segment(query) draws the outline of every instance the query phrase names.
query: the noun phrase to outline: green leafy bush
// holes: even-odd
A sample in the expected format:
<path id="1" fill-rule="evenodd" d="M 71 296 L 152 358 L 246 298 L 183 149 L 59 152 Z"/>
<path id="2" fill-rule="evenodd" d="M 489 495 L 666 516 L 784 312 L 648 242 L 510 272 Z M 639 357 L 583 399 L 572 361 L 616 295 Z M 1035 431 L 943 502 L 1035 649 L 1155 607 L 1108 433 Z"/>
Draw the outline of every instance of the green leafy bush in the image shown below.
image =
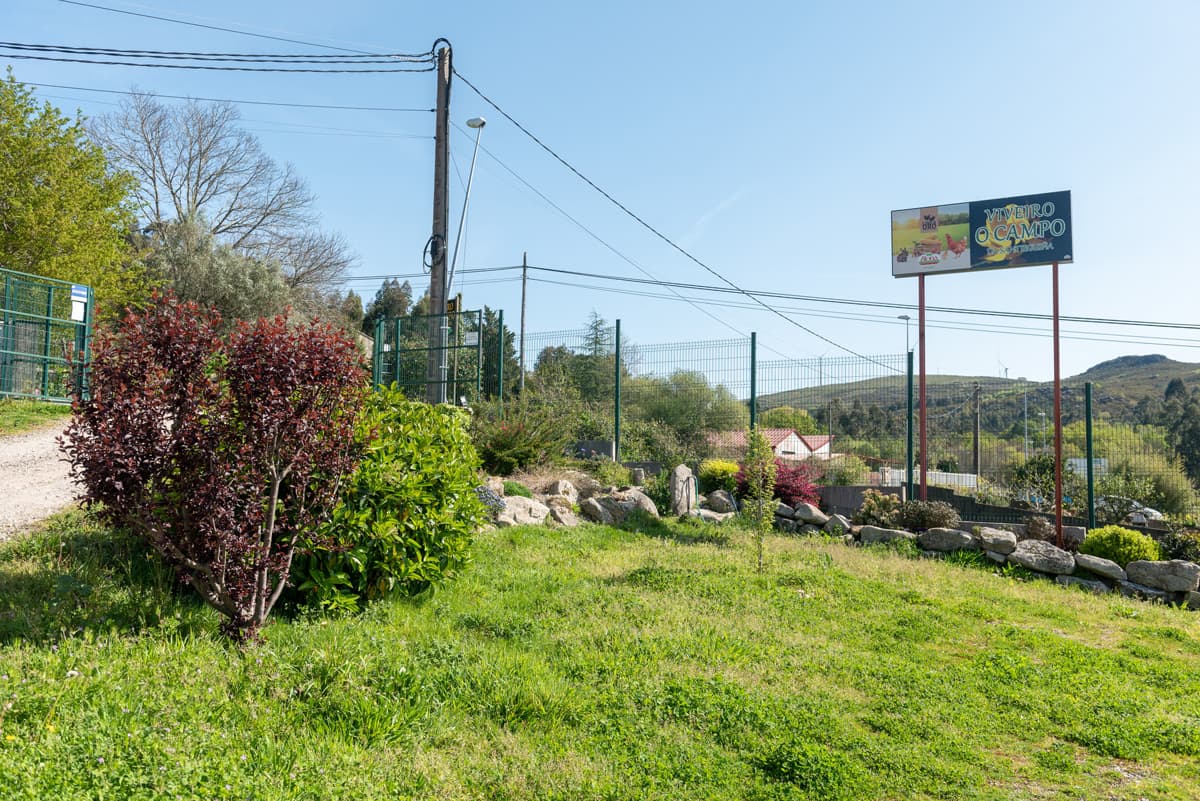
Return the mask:
<path id="1" fill-rule="evenodd" d="M 827 486 L 852 486 L 862 484 L 867 480 L 870 471 L 866 463 L 855 455 L 845 455 L 829 459 L 821 463 L 822 471 L 820 482 Z"/>
<path id="2" fill-rule="evenodd" d="M 519 482 L 511 480 L 505 480 L 503 483 L 504 492 L 505 496 L 518 496 L 530 498 L 534 497 L 532 491 L 527 487 Z"/>
<path id="3" fill-rule="evenodd" d="M 605 486 L 628 486 L 631 480 L 630 470 L 619 463 L 605 458 L 590 461 L 591 469 L 598 482 Z"/>
<path id="4" fill-rule="evenodd" d="M 960 522 L 960 517 L 956 510 L 948 503 L 940 501 L 931 501 L 912 500 L 903 502 L 898 510 L 897 521 L 900 527 L 912 531 L 919 531 L 935 528 L 956 528 Z"/>
<path id="5" fill-rule="evenodd" d="M 852 517 L 852 523 L 863 525 L 872 525 L 885 528 L 895 528 L 898 524 L 898 516 L 902 501 L 897 495 L 885 494 L 875 489 L 868 489 L 864 491 L 862 504 Z"/>
<path id="6" fill-rule="evenodd" d="M 670 491 L 670 477 L 668 472 L 664 470 L 655 475 L 648 477 L 642 488 L 643 493 L 647 495 L 654 503 L 660 515 L 667 515 L 670 511 L 671 502 Z"/>
<path id="7" fill-rule="evenodd" d="M 1144 560 L 1159 560 L 1161 553 L 1158 544 L 1146 534 L 1114 525 L 1111 525 L 1089 531 L 1079 549 L 1080 552 L 1108 559 L 1124 567 L 1133 561 Z"/>
<path id="8" fill-rule="evenodd" d="M 737 462 L 729 460 L 714 458 L 702 460 L 699 466 L 697 476 L 699 483 L 699 491 L 704 494 L 720 489 L 734 494 L 737 490 L 737 479 L 740 468 Z"/>
<path id="9" fill-rule="evenodd" d="M 1159 542 L 1165 559 L 1178 559 L 1200 563 L 1200 532 L 1180 529 L 1166 532 L 1161 535 Z"/>
<path id="10" fill-rule="evenodd" d="M 293 571 L 300 592 L 323 608 L 353 610 L 393 591 L 414 594 L 452 578 L 469 562 L 472 536 L 489 516 L 476 491 L 479 459 L 467 433 L 466 412 L 447 406 L 436 406 L 406 400 L 397 389 L 385 389 L 371 396 L 360 423 L 359 436 L 366 440 L 365 457 L 341 494 L 341 503 L 321 531 L 334 545 L 310 548 L 297 558 Z"/>
<path id="11" fill-rule="evenodd" d="M 570 437 L 570 422 L 567 417 L 548 405 L 532 402 L 519 402 L 505 405 L 502 410 L 498 404 L 481 404 L 472 422 L 471 436 L 484 468 L 493 475 L 509 475 L 518 470 L 553 462 L 561 458 Z"/>
<path id="12" fill-rule="evenodd" d="M 757 552 L 757 571 L 762 574 L 763 568 L 764 535 L 771 530 L 774 520 L 774 488 L 777 470 L 773 452 L 764 435 L 759 430 L 749 430 L 747 437 L 748 448 L 742 472 L 746 486 L 742 514 L 753 526 Z"/>

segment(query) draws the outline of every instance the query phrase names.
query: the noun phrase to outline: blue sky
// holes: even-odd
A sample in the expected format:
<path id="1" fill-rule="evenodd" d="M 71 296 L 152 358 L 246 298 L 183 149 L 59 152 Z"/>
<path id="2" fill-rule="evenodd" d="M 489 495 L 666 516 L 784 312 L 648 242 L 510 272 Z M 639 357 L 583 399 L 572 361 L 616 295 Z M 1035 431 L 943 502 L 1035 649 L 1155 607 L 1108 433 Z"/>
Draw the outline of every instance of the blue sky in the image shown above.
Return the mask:
<path id="1" fill-rule="evenodd" d="M 1063 315 L 1195 323 L 1195 185 L 1200 174 L 1194 80 L 1200 72 L 1198 5 L 1189 2 L 831 3 L 564 3 L 226 2 L 96 0 L 100 5 L 335 46 L 392 52 L 424 52 L 440 36 L 452 41 L 456 69 L 588 177 L 713 269 L 746 289 L 916 305 L 917 280 L 890 277 L 889 210 L 1064 189 L 1072 190 L 1076 263 L 1060 267 Z M 484 115 L 483 146 L 601 240 L 576 226 L 485 153 L 479 157 L 459 269 L 518 265 L 525 250 L 531 265 L 644 278 L 618 251 L 658 280 L 711 284 L 720 282 L 613 207 L 457 81 L 452 94 L 452 121 Z M 343 232 L 360 258 L 357 276 L 418 273 L 432 217 L 432 113 L 342 112 L 243 106 L 243 120 L 275 158 L 293 163 L 311 183 L 325 227 Z M 769 358 L 842 355 L 834 346 L 761 309 L 687 305 L 652 287 L 565 277 L 610 291 L 530 281 L 528 329 L 535 332 L 582 327 L 593 309 L 642 344 L 732 337 L 756 330 Z M 427 108 L 435 103 L 432 74 L 351 76 L 209 73 L 7 60 L 24 82 L 236 99 Z M 128 16 L 47 0 L 4 0 L 0 23 L 8 41 L 147 49 L 256 52 L 334 52 Z M 1050 379 L 1053 364 L 1048 322 L 929 313 L 929 371 Z M 927 302 L 935 306 L 1043 313 L 1051 311 L 1049 266 L 928 278 Z M 1118 355 L 1149 352 L 1200 363 L 1199 332 L 1062 323 L 1064 376 Z M 786 301 L 787 316 L 850 350 L 872 354 L 903 352 L 907 310 Z M 463 275 L 466 306 L 502 308 L 514 328 L 520 307 L 519 272 Z M 38 93 L 63 108 L 93 115 L 112 110 L 113 95 L 43 87 Z M 455 132 L 451 193 L 453 239 L 473 139 Z M 369 299 L 380 283 L 373 278 L 347 284 Z M 743 304 L 737 297 L 686 292 L 701 299 Z"/>

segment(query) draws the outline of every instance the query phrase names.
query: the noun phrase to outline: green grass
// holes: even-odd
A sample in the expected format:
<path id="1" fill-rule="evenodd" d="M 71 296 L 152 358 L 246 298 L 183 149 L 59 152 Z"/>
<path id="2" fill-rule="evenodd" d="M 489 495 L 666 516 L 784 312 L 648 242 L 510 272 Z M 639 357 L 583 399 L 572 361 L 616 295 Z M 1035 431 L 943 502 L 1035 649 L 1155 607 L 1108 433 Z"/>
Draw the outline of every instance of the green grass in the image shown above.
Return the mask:
<path id="1" fill-rule="evenodd" d="M 755 575 L 751 537 L 733 528 L 718 540 L 698 536 L 696 527 L 643 521 L 644 532 L 589 526 L 571 530 L 503 529 L 481 536 L 476 564 L 460 581 L 427 598 L 379 603 L 358 619 L 282 619 L 266 629 L 266 643 L 241 653 L 215 637 L 216 616 L 180 594 L 143 550 L 74 512 L 56 517 L 44 532 L 0 548 L 0 794 L 5 799 L 183 798 L 326 799 L 962 799 L 1195 798 L 1200 781 L 1200 645 L 1194 613 L 1064 590 L 1047 582 L 1020 582 L 979 569 L 811 539 L 769 538 L 766 574 Z"/>
<path id="2" fill-rule="evenodd" d="M 57 404 L 26 400 L 0 399 L 0 435 L 22 432 L 65 420 L 71 413 L 70 404 Z"/>

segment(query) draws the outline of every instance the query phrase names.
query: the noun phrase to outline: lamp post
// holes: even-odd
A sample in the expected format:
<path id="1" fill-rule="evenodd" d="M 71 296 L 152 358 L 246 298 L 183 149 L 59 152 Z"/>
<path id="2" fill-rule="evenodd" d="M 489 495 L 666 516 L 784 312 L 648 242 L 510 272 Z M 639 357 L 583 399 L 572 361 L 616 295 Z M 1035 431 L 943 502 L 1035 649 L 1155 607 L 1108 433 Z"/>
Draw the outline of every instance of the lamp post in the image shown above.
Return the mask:
<path id="1" fill-rule="evenodd" d="M 909 334 L 909 326 L 911 318 L 908 314 L 898 315 L 897 319 L 903 320 L 905 322 L 906 344 L 906 348 L 905 353 L 909 352 L 910 348 L 909 341 L 910 343 Z"/>
<path id="2" fill-rule="evenodd" d="M 442 295 L 447 299 L 452 288 L 458 252 L 466 217 L 481 133 L 487 121 L 480 116 L 467 120 L 467 126 L 476 130 L 475 144 L 464 196 L 463 208 L 461 213 L 449 270 L 446 275 L 446 282 Z M 440 360 L 442 387 L 447 385 L 449 368 L 447 354 L 450 320 L 447 307 L 433 313 L 442 315 L 441 355 Z M 461 312 L 462 308 L 456 308 L 456 313 Z M 457 371 L 457 348 L 456 350 L 456 373 Z M 479 334 L 482 342 L 482 330 Z M 454 392 L 458 392 L 455 384 Z"/>
<path id="3" fill-rule="evenodd" d="M 469 171 L 464 197 L 463 209 L 460 217 L 447 283 L 447 289 L 452 288 L 454 272 L 460 243 L 467 211 L 482 130 L 486 124 L 486 119 L 481 117 L 470 118 L 466 123 L 468 127 L 476 130 L 475 145 Z"/>

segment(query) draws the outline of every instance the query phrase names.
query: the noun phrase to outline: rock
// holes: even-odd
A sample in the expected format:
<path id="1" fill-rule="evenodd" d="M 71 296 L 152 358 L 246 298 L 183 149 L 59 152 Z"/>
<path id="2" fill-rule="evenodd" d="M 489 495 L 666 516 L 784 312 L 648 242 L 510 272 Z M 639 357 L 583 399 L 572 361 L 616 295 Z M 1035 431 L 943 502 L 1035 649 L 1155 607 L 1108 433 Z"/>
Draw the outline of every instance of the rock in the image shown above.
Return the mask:
<path id="1" fill-rule="evenodd" d="M 850 533 L 846 533 L 843 537 L 843 541 L 845 545 L 851 546 L 855 545 L 857 541 L 854 534 Z"/>
<path id="2" fill-rule="evenodd" d="M 830 518 L 825 514 L 816 506 L 805 502 L 799 502 L 794 507 L 794 515 L 796 519 L 806 523 L 810 523 L 819 526 L 824 526 Z"/>
<path id="3" fill-rule="evenodd" d="M 723 513 L 714 511 L 710 509 L 698 509 L 693 511 L 693 516 L 697 517 L 703 521 L 720 524 L 736 516 L 734 512 Z"/>
<path id="4" fill-rule="evenodd" d="M 984 554 L 990 560 L 999 564 L 1004 564 L 1007 560 L 1007 553 L 1001 553 L 985 549 Z"/>
<path id="5" fill-rule="evenodd" d="M 1065 586 L 1077 586 L 1096 594 L 1108 594 L 1112 589 L 1102 581 L 1085 579 L 1075 576 L 1057 575 L 1055 581 L 1059 584 Z"/>
<path id="6" fill-rule="evenodd" d="M 781 516 L 775 516 L 775 526 L 779 531 L 787 533 L 796 533 L 797 525 L 796 521 L 790 518 L 786 518 Z"/>
<path id="7" fill-rule="evenodd" d="M 570 481 L 564 480 L 557 480 L 550 484 L 546 491 L 546 496 L 561 496 L 567 498 L 572 505 L 578 501 L 578 491 Z"/>
<path id="8" fill-rule="evenodd" d="M 1024 540 L 1019 542 L 1013 552 L 1008 555 L 1008 561 L 1041 573 L 1066 575 L 1074 572 L 1075 562 L 1071 554 L 1057 547 L 1050 543 L 1039 540 Z"/>
<path id="9" fill-rule="evenodd" d="M 815 525 L 811 524 L 798 524 L 797 533 L 804 536 L 811 536 L 820 534 L 824 531 Z"/>
<path id="10" fill-rule="evenodd" d="M 735 501 L 731 494 L 725 490 L 715 490 L 708 495 L 708 506 L 710 510 L 720 513 L 728 513 L 737 511 L 737 506 Z"/>
<path id="11" fill-rule="evenodd" d="M 1167 603 L 1174 601 L 1173 593 L 1158 589 L 1149 587 L 1133 582 L 1127 580 L 1117 582 L 1118 589 L 1123 596 Z"/>
<path id="12" fill-rule="evenodd" d="M 499 477 L 489 476 L 486 482 L 486 487 L 499 497 L 505 497 L 504 484 L 504 480 Z"/>
<path id="13" fill-rule="evenodd" d="M 1196 591 L 1192 591 L 1188 593 L 1187 592 L 1186 601 L 1187 608 L 1191 610 L 1200 610 L 1200 592 Z"/>
<path id="14" fill-rule="evenodd" d="M 984 550 L 997 554 L 1010 554 L 1017 548 L 1017 535 L 1012 532 L 1000 529 L 988 527 L 982 527 L 979 532 L 980 547 Z"/>
<path id="15" fill-rule="evenodd" d="M 1086 536 L 1086 528 L 1082 526 L 1064 526 L 1063 530 L 1064 534 L 1064 542 L 1067 549 L 1071 551 L 1077 551 Z"/>
<path id="16" fill-rule="evenodd" d="M 1076 567 L 1102 577 L 1108 578 L 1114 581 L 1122 581 L 1127 580 L 1126 571 L 1113 561 L 1092 555 L 1079 553 L 1075 555 Z"/>
<path id="17" fill-rule="evenodd" d="M 519 525 L 539 525 L 544 522 L 550 511 L 549 507 L 537 500 L 520 496 L 507 496 L 505 500 L 505 508 L 499 512 L 496 518 L 496 525 L 501 528 Z"/>
<path id="18" fill-rule="evenodd" d="M 645 483 L 645 469 L 640 467 L 630 468 L 631 478 L 631 483 L 635 486 L 643 486 Z"/>
<path id="19" fill-rule="evenodd" d="M 867 545 L 877 543 L 888 542 L 899 539 L 915 540 L 917 536 L 913 533 L 908 531 L 895 529 L 887 529 L 865 524 L 860 530 L 859 534 L 859 538 L 863 545 Z"/>
<path id="20" fill-rule="evenodd" d="M 1139 561 L 1130 562 L 1126 567 L 1128 581 L 1156 589 L 1172 592 L 1187 592 L 1196 590 L 1200 581 L 1200 565 L 1185 560 L 1153 561 Z"/>
<path id="21" fill-rule="evenodd" d="M 829 516 L 827 521 L 823 527 L 824 531 L 831 534 L 843 534 L 852 532 L 852 524 L 847 518 L 839 514 L 834 514 Z"/>
<path id="22" fill-rule="evenodd" d="M 586 519 L 606 525 L 612 525 L 614 521 L 612 514 L 606 506 L 600 503 L 598 498 L 593 497 L 586 499 L 580 503 L 580 514 Z"/>
<path id="23" fill-rule="evenodd" d="M 782 518 L 793 519 L 795 516 L 794 512 L 791 506 L 781 501 L 777 501 L 777 505 L 774 513 L 777 518 Z"/>
<path id="24" fill-rule="evenodd" d="M 653 500 L 640 490 L 635 488 L 627 488 L 615 493 L 612 497 L 623 510 L 627 514 L 635 509 L 641 510 L 652 518 L 659 518 L 660 516 Z"/>
<path id="25" fill-rule="evenodd" d="M 671 514 L 676 517 L 690 514 L 696 507 L 696 485 L 692 472 L 686 465 L 680 464 L 671 471 L 670 480 Z"/>
<path id="26" fill-rule="evenodd" d="M 550 505 L 550 511 L 549 516 L 552 521 L 564 527 L 574 527 L 580 524 L 579 518 L 569 506 L 556 505 Z"/>
<path id="27" fill-rule="evenodd" d="M 971 534 L 958 529 L 944 528 L 931 528 L 920 533 L 917 537 L 917 541 L 921 548 L 929 551 L 946 552 L 970 549 L 975 547 L 973 538 Z"/>

